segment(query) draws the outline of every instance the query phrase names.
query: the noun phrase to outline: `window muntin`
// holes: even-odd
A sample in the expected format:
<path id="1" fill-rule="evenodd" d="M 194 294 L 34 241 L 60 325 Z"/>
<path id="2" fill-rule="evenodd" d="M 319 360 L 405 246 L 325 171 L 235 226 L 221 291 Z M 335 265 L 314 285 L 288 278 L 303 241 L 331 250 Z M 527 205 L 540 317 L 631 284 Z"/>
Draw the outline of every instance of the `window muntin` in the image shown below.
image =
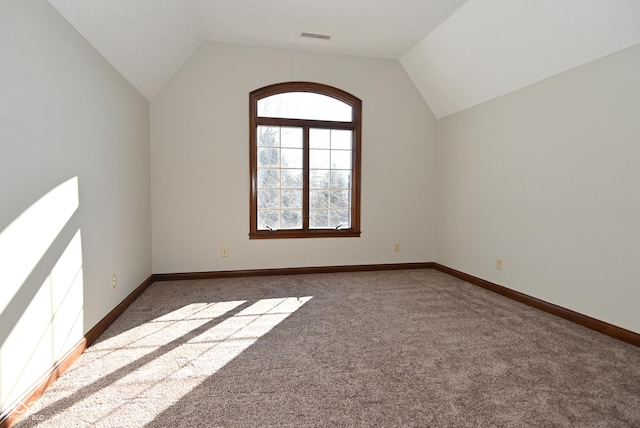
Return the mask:
<path id="1" fill-rule="evenodd" d="M 302 82 L 292 82 L 266 87 L 250 93 L 251 230 L 250 238 L 316 237 L 339 236 L 359 236 L 360 200 L 359 172 L 360 164 L 360 129 L 361 101 L 346 92 L 325 85 Z M 276 104 L 293 106 L 292 100 L 297 100 L 297 107 L 275 108 Z M 312 104 L 300 107 L 314 100 L 318 102 L 314 108 Z M 323 110 L 329 105 L 328 112 Z"/>
<path id="2" fill-rule="evenodd" d="M 310 218 L 309 229 L 335 228 L 343 228 L 347 229 L 351 227 L 351 218 L 352 162 L 353 153 L 352 146 L 352 132 L 348 130 L 311 128 L 309 132 L 309 214 Z"/>
<path id="3" fill-rule="evenodd" d="M 257 210 L 259 230 L 302 229 L 303 210 L 303 149 L 302 128 L 294 127 L 257 126 L 257 146 L 258 162 L 257 166 L 258 180 Z"/>

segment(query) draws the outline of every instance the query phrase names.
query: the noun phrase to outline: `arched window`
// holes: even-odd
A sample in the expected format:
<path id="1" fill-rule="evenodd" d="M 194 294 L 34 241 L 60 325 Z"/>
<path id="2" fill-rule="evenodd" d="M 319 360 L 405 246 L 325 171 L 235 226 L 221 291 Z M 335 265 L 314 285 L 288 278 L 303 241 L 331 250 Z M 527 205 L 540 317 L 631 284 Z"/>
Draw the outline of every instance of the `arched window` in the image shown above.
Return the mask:
<path id="1" fill-rule="evenodd" d="M 250 169 L 251 173 L 250 238 L 360 237 L 360 152 L 362 103 L 358 98 L 337 88 L 311 82 L 289 82 L 264 87 L 250 93 Z"/>

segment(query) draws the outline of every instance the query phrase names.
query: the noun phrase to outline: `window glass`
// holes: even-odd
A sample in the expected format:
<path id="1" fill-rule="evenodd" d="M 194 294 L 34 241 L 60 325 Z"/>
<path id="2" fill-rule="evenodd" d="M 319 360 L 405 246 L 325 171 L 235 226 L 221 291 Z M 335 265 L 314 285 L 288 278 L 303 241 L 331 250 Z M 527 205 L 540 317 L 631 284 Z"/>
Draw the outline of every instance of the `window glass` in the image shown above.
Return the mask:
<path id="1" fill-rule="evenodd" d="M 315 120 L 349 122 L 353 120 L 353 108 L 349 105 L 332 97 L 315 93 L 307 92 L 288 92 L 274 95 L 258 100 L 257 107 L 257 114 L 262 117 L 285 118 Z"/>
<path id="2" fill-rule="evenodd" d="M 360 236 L 360 191 L 359 182 L 361 101 L 341 90 L 324 85 L 300 82 L 273 85 L 254 91 L 250 95 L 252 133 L 250 138 L 251 188 L 251 221 L 250 238 L 264 238 Z"/>

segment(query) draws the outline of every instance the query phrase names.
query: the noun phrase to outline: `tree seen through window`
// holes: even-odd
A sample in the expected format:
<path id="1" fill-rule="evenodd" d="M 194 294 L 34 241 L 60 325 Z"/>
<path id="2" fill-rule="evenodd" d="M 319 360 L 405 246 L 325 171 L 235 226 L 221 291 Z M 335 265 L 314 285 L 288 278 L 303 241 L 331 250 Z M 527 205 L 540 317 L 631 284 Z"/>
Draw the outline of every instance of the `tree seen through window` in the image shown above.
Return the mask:
<path id="1" fill-rule="evenodd" d="M 253 92 L 250 96 L 251 122 L 251 238 L 333 236 L 359 236 L 359 199 L 360 129 L 361 101 L 338 89 L 318 84 L 296 82 L 270 86 Z"/>

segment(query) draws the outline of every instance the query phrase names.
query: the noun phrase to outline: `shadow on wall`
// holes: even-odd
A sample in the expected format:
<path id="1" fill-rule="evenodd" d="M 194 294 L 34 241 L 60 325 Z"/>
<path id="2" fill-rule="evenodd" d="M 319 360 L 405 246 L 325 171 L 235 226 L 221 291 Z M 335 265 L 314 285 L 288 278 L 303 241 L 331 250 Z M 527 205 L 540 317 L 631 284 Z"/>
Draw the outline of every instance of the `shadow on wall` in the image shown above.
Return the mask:
<path id="1" fill-rule="evenodd" d="M 24 211 L 0 232 L 0 277 L 2 281 L 0 296 L 0 411 L 2 416 L 9 411 L 8 406 L 17 400 L 37 382 L 83 335 L 83 267 L 81 231 L 78 225 L 77 212 L 79 204 L 78 177 L 73 177 L 54 188 Z"/>

